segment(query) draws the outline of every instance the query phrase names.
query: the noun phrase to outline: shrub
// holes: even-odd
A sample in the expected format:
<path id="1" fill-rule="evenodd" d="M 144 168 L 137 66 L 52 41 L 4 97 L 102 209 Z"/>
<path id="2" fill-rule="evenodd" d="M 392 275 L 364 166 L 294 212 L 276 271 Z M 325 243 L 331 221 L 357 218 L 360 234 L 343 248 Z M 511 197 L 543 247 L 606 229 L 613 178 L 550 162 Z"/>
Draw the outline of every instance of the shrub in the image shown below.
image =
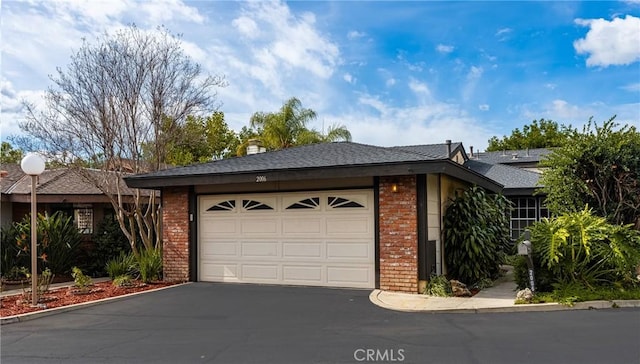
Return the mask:
<path id="1" fill-rule="evenodd" d="M 88 261 L 86 265 L 86 269 L 89 275 L 94 276 L 103 276 L 107 273 L 106 268 L 108 262 L 123 253 L 129 252 L 131 248 L 128 240 L 122 231 L 118 222 L 113 216 L 107 216 L 104 220 L 100 222 L 93 237 L 94 247 L 88 253 Z"/>
<path id="2" fill-rule="evenodd" d="M 162 252 L 158 249 L 145 249 L 140 252 L 138 259 L 138 267 L 140 275 L 142 281 L 146 283 L 160 279 L 162 275 Z"/>
<path id="3" fill-rule="evenodd" d="M 30 265 L 29 255 L 23 253 L 18 247 L 16 243 L 19 232 L 17 228 L 17 224 L 12 224 L 6 227 L 5 227 L 0 230 L 0 275 L 7 277 L 14 273 L 21 267 L 25 267 Z"/>
<path id="4" fill-rule="evenodd" d="M 133 285 L 133 281 L 132 277 L 126 274 L 115 277 L 112 282 L 112 285 L 118 287 L 128 287 Z"/>
<path id="5" fill-rule="evenodd" d="M 76 262 L 77 253 L 81 243 L 81 236 L 74 224 L 72 218 L 65 215 L 61 212 L 56 212 L 50 216 L 46 214 L 38 214 L 37 221 L 38 256 L 41 270 L 48 268 L 55 274 L 64 274 L 69 272 L 71 268 Z M 23 220 L 16 224 L 17 233 L 15 243 L 21 257 L 24 256 L 29 260 L 31 243 L 30 237 L 31 231 L 31 225 L 30 216 L 26 216 Z"/>
<path id="6" fill-rule="evenodd" d="M 425 293 L 432 296 L 447 297 L 452 296 L 452 290 L 450 281 L 443 275 L 432 275 L 427 285 Z"/>
<path id="7" fill-rule="evenodd" d="M 85 275 L 82 270 L 77 267 L 72 267 L 72 276 L 74 279 L 74 286 L 81 292 L 87 292 L 90 290 L 90 286 L 93 284 L 91 277 Z"/>
<path id="8" fill-rule="evenodd" d="M 482 188 L 474 186 L 452 201 L 445 213 L 444 220 L 444 228 L 445 254 L 448 276 L 471 285 L 485 278 L 495 279 L 499 276 L 500 266 L 504 261 L 506 252 L 510 247 L 509 212 L 512 204 L 502 195 L 489 195 Z"/>
<path id="9" fill-rule="evenodd" d="M 122 251 L 117 257 L 113 258 L 106 263 L 105 269 L 111 280 L 113 280 L 117 277 L 125 275 L 130 275 L 132 276 L 137 274 L 137 262 L 135 256 L 131 253 L 127 254 Z"/>
<path id="10" fill-rule="evenodd" d="M 586 208 L 579 212 L 568 213 L 554 218 L 541 220 L 530 227 L 533 250 L 534 268 L 539 291 L 550 290 L 551 286 L 575 284 L 587 287 L 613 284 L 624 287 L 632 286 L 637 282 L 635 270 L 640 263 L 640 232 L 633 230 L 630 225 L 610 225 L 604 217 L 593 216 L 591 209 Z M 515 269 L 516 279 L 522 280 L 522 271 L 526 269 L 526 264 L 522 263 Z"/>

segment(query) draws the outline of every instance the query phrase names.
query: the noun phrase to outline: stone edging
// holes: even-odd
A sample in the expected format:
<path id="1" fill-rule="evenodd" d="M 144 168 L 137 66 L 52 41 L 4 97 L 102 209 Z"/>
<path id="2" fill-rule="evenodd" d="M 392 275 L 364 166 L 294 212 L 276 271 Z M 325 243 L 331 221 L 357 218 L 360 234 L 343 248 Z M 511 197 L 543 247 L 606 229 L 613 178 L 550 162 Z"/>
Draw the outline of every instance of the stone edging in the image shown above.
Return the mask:
<path id="1" fill-rule="evenodd" d="M 369 298 L 372 303 L 382 308 L 396 311 L 407 312 L 449 313 L 495 313 L 518 312 L 543 312 L 573 310 L 603 309 L 620 308 L 629 308 L 640 307 L 640 300 L 621 300 L 605 301 L 607 300 L 578 302 L 572 307 L 556 303 L 526 304 L 522 304 L 500 307 L 485 307 L 446 309 L 435 309 L 399 308 L 382 301 L 378 296 L 383 292 L 375 288 L 370 294 Z"/>
<path id="2" fill-rule="evenodd" d="M 192 283 L 190 282 L 186 282 L 158 288 L 112 297 L 105 298 L 98 300 L 86 302 L 70 305 L 26 313 L 0 318 L 0 325 L 10 324 L 20 322 L 32 320 L 37 318 L 49 316 L 82 308 L 89 307 L 109 302 L 115 300 L 151 292 L 153 292 L 180 286 Z"/>

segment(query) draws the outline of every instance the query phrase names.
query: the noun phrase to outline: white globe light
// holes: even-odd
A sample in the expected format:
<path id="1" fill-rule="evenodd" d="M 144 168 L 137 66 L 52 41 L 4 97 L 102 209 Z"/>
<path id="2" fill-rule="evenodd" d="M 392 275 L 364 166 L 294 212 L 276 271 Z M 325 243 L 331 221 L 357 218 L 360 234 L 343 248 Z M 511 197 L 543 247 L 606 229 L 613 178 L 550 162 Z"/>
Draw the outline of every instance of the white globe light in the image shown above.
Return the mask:
<path id="1" fill-rule="evenodd" d="M 25 174 L 30 175 L 40 175 L 45 169 L 45 162 L 39 154 L 33 153 L 29 153 L 22 159 L 21 163 L 21 167 Z"/>

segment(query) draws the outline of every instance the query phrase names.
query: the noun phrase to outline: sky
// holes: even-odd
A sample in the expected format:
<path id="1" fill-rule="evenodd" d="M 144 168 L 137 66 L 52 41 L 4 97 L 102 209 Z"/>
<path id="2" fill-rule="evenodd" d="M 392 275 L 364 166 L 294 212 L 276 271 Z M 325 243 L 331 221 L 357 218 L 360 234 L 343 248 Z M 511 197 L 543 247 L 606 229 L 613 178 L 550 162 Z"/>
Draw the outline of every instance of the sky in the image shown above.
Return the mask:
<path id="1" fill-rule="evenodd" d="M 319 116 L 309 126 L 321 131 L 333 124 L 343 124 L 351 131 L 354 142 L 383 146 L 441 143 L 448 139 L 484 151 L 491 136 L 511 135 L 512 130 L 542 118 L 579 127 L 592 118 L 601 123 L 616 114 L 619 123 L 640 126 L 640 1 L 598 2 L 543 1 L 533 2 L 338 1 L 252 2 L 156 0 L 70 1 L 2 1 L 0 5 L 1 32 L 0 95 L 0 139 L 23 133 L 17 124 L 23 119 L 22 100 L 44 107 L 43 96 L 57 67 L 65 68 L 85 37 L 90 43 L 105 32 L 111 33 L 132 23 L 142 29 L 154 29 L 161 25 L 182 37 L 183 50 L 209 74 L 225 76 L 228 86 L 218 89 L 218 101 L 229 126 L 237 131 L 248 124 L 252 113 L 277 111 L 284 102 L 294 96 Z"/>

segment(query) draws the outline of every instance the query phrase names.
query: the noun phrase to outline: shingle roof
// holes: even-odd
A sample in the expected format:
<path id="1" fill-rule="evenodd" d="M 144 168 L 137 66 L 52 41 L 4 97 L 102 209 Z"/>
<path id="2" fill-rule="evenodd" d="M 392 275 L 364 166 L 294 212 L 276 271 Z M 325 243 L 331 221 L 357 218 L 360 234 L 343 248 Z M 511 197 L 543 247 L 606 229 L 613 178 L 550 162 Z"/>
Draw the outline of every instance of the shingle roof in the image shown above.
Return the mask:
<path id="1" fill-rule="evenodd" d="M 531 189 L 540 187 L 539 183 L 540 174 L 538 173 L 502 164 L 494 164 L 476 160 L 469 160 L 465 162 L 464 166 L 493 180 L 498 182 L 503 185 L 505 189 Z"/>
<path id="2" fill-rule="evenodd" d="M 423 155 L 426 157 L 437 159 L 444 159 L 449 157 L 447 154 L 447 144 L 430 144 L 428 145 L 422 145 L 400 146 L 392 147 L 390 148 Z M 450 147 L 452 151 L 461 146 L 461 143 L 452 143 Z"/>
<path id="3" fill-rule="evenodd" d="M 335 142 L 314 144 L 240 157 L 226 159 L 163 170 L 156 172 L 132 177 L 131 179 L 153 177 L 165 177 L 253 172 L 311 168 L 321 168 L 343 166 L 354 166 L 422 161 L 446 159 L 446 153 L 438 155 L 432 155 L 416 152 L 420 148 L 416 147 L 391 148 L 374 146 L 350 142 Z M 427 150 L 439 151 L 438 146 L 425 146 Z M 444 151 L 446 147 L 443 143 Z"/>
<path id="4" fill-rule="evenodd" d="M 46 169 L 38 178 L 37 193 L 43 195 L 104 195 L 103 191 L 96 187 L 94 183 L 88 180 L 77 171 L 69 168 L 61 168 L 57 169 Z M 8 194 L 30 194 L 31 190 L 31 181 L 29 177 L 22 172 L 21 168 L 16 165 L 19 171 L 15 173 L 17 177 L 10 185 L 8 181 L 5 189 L 5 177 L 2 181 L 3 185 L 3 193 Z M 105 178 L 99 179 L 100 175 L 108 172 L 104 172 L 97 170 L 92 170 L 86 169 L 82 171 L 88 173 L 98 180 L 105 180 Z M 122 195 L 132 195 L 134 190 L 122 183 Z"/>
<path id="5" fill-rule="evenodd" d="M 495 164 L 495 163 L 506 164 L 533 163 L 537 163 L 541 161 L 543 157 L 551 153 L 553 150 L 546 148 L 533 148 L 535 149 L 514 150 L 510 150 L 490 152 L 482 152 L 477 154 L 479 155 L 474 154 L 475 159 L 483 162 Z"/>
<path id="6" fill-rule="evenodd" d="M 7 171 L 7 175 L 1 178 L 0 179 L 0 192 L 4 193 L 21 178 L 25 175 L 21 168 L 19 164 L 4 164 L 0 166 L 1 171 Z"/>

